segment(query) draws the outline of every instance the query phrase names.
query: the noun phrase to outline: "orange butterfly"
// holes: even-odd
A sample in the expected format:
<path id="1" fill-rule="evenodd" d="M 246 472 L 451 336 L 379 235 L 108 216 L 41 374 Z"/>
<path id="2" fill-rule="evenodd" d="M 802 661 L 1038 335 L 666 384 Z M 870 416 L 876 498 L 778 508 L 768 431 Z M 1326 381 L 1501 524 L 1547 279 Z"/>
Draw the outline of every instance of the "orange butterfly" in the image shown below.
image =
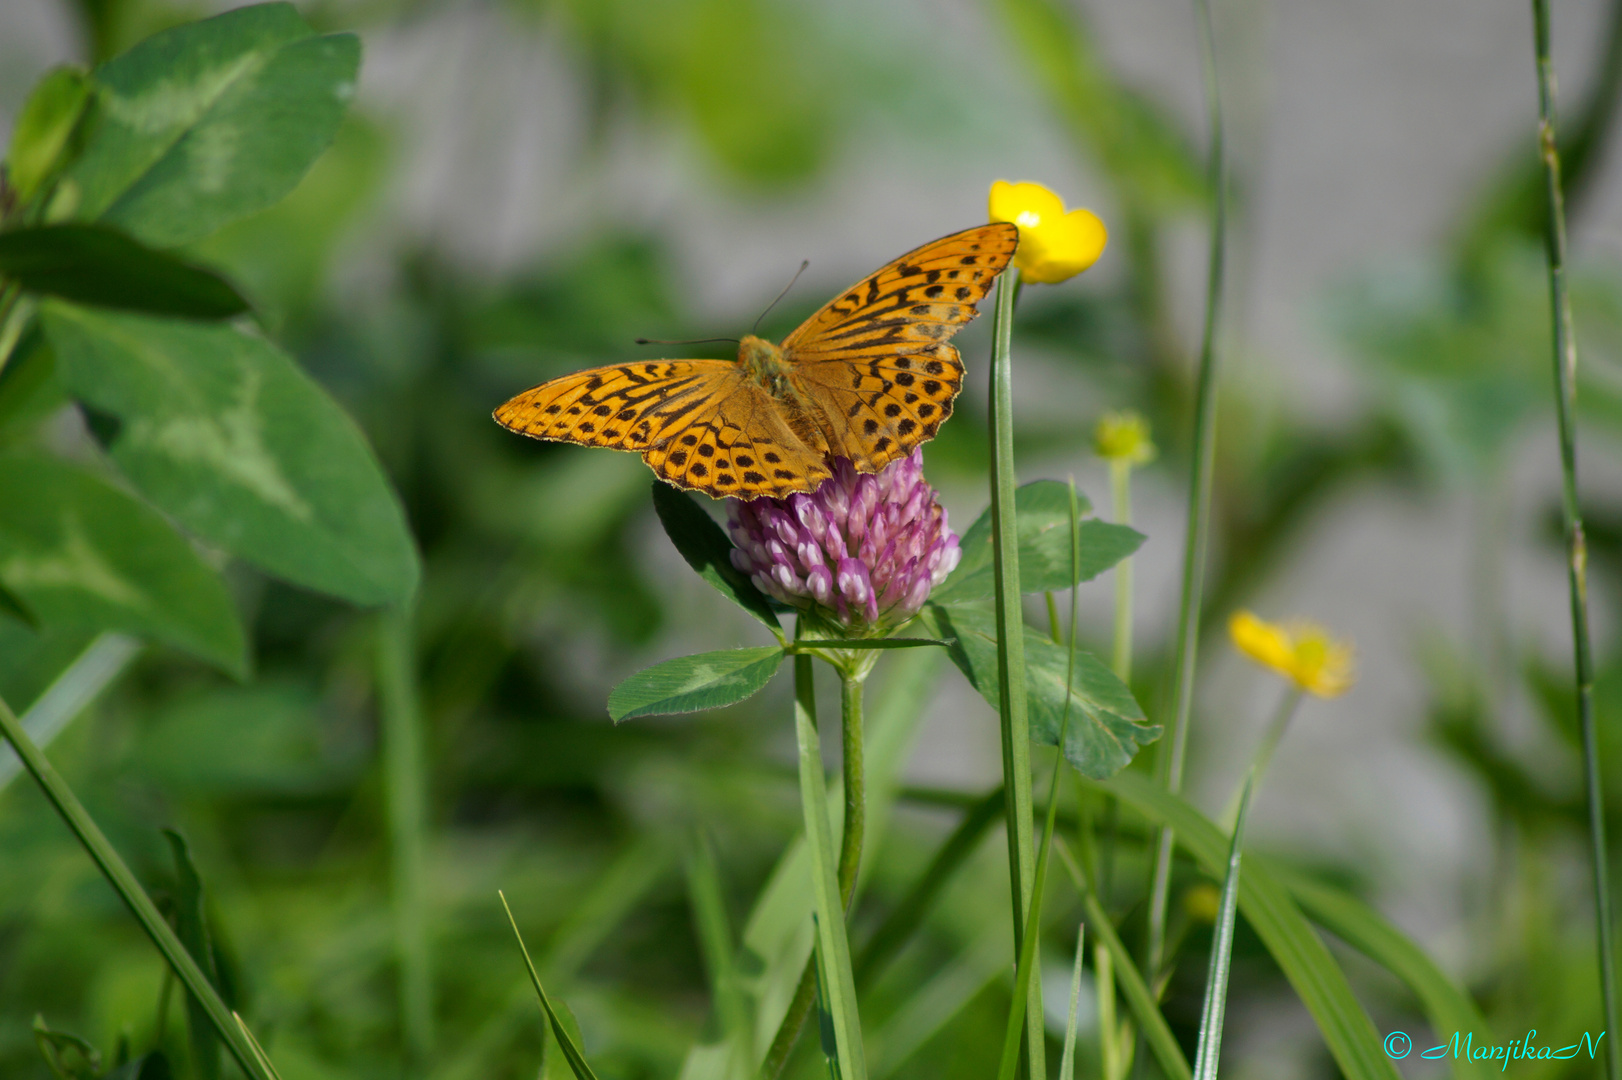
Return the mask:
<path id="1" fill-rule="evenodd" d="M 820 309 L 778 346 L 751 334 L 741 340 L 737 361 L 709 359 L 649 361 L 595 368 L 549 381 L 512 398 L 493 413 L 507 429 L 536 438 L 638 452 L 660 478 L 680 488 L 702 491 L 713 497 L 776 497 L 814 489 L 830 475 L 828 459 L 845 456 L 862 472 L 873 473 L 935 435 L 961 388 L 964 369 L 959 353 L 947 340 L 977 313 L 976 306 L 1014 255 L 1019 240 L 1017 227 L 1007 222 L 978 226 L 926 244 L 880 269 Z"/>

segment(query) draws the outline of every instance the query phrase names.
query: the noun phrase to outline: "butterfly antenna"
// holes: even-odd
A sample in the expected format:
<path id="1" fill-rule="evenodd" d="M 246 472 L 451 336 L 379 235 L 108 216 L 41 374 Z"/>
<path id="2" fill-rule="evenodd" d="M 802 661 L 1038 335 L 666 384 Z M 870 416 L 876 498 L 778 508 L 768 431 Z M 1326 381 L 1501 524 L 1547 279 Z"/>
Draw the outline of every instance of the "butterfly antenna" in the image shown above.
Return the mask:
<path id="1" fill-rule="evenodd" d="M 679 340 L 650 339 L 639 337 L 634 340 L 636 344 L 641 345 L 655 344 L 688 345 L 719 342 L 730 342 L 736 344 L 740 343 L 738 339 L 723 337 L 705 339 Z"/>
<path id="2" fill-rule="evenodd" d="M 786 286 L 758 317 L 751 329 L 753 335 L 765 317 L 792 288 L 798 279 L 809 266 L 809 258 L 802 261 L 799 268 Z"/>

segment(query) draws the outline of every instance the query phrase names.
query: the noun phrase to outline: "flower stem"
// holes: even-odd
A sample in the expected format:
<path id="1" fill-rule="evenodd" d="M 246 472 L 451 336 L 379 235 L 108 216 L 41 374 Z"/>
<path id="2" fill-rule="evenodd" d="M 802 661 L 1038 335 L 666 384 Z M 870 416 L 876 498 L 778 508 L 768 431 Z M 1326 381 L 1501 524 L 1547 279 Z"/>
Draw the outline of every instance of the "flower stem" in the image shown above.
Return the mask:
<path id="1" fill-rule="evenodd" d="M 868 665 L 862 664 L 853 670 L 841 669 L 841 694 L 844 814 L 837 878 L 841 904 L 848 913 L 859 871 L 865 826 L 865 782 L 863 728 L 863 692 Z M 761 1080 L 776 1080 L 786 1065 L 816 998 L 816 958 L 814 954 L 807 962 L 794 996 L 760 1069 Z M 803 657 L 808 668 L 811 658 Z M 796 666 L 803 659 L 796 656 Z"/>
<path id="2" fill-rule="evenodd" d="M 1156 758 L 1160 781 L 1171 793 L 1180 790 L 1192 697 L 1208 537 L 1216 435 L 1217 334 L 1224 285 L 1226 208 L 1223 125 L 1209 0 L 1195 0 L 1211 140 L 1207 167 L 1211 201 L 1211 230 L 1205 315 L 1198 378 L 1193 444 L 1194 449 L 1175 660 L 1173 708 L 1167 741 Z M 1161 827 L 1154 861 L 1149 906 L 1146 975 L 1153 983 L 1162 962 L 1174 838 L 1171 828 Z"/>
<path id="3" fill-rule="evenodd" d="M 1118 563 L 1114 570 L 1115 597 L 1112 670 L 1123 683 L 1130 683 L 1133 646 L 1132 634 L 1133 616 L 1133 557 L 1129 555 Z M 1133 463 L 1122 458 L 1115 458 L 1110 461 L 1110 472 L 1114 522 L 1120 525 L 1131 526 L 1130 478 Z"/>
<path id="4" fill-rule="evenodd" d="M 1011 391 L 1011 341 L 1014 301 L 1019 284 L 1017 267 L 1004 271 L 997 288 L 991 363 L 991 510 L 998 651 L 999 695 L 1015 952 L 1022 950 L 1035 876 L 1029 730 L 1015 503 L 1016 474 L 1014 466 Z M 1025 1076 L 1030 1080 L 1045 1080 L 1043 1013 L 1039 980 L 1032 979 L 1026 1007 Z"/>
<path id="5" fill-rule="evenodd" d="M 1231 834 L 1236 826 L 1242 798 L 1247 787 L 1258 785 L 1273 756 L 1303 697 L 1302 689 L 1291 682 L 1275 710 L 1262 739 L 1255 753 L 1246 779 L 1234 793 L 1219 820 L 1219 824 Z"/>
<path id="6" fill-rule="evenodd" d="M 131 912 L 177 976 L 208 1015 L 208 1019 L 245 1075 L 256 1080 L 271 1080 L 227 1006 L 131 872 L 73 792 L 25 732 L 14 712 L 0 699 L 0 729 L 49 800 Z"/>
<path id="7" fill-rule="evenodd" d="M 1546 238 L 1553 327 L 1553 358 L 1563 483 L 1563 511 L 1568 553 L 1568 573 L 1573 634 L 1577 708 L 1582 734 L 1592 857 L 1598 957 L 1607 1030 L 1620 1030 L 1611 922 L 1603 795 L 1593 696 L 1594 675 L 1587 614 L 1586 541 L 1577 492 L 1576 432 L 1575 425 L 1577 352 L 1565 272 L 1567 243 L 1564 201 L 1555 128 L 1555 79 L 1550 52 L 1550 18 L 1547 0 L 1532 0 L 1539 95 L 1539 143 L 1544 172 L 1547 213 Z M 1622 1058 L 1613 1042 L 1606 1050 L 1606 1075 L 1612 1080 L 1622 1079 Z"/>

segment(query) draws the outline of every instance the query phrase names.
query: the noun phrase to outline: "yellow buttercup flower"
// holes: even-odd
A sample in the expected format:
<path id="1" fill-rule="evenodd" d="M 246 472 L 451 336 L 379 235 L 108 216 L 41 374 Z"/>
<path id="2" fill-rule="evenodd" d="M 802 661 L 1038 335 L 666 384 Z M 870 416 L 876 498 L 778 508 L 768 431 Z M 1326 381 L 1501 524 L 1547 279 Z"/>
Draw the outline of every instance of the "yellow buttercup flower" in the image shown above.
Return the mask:
<path id="1" fill-rule="evenodd" d="M 1121 461 L 1134 466 L 1154 460 L 1157 451 L 1151 440 L 1147 421 L 1137 411 L 1128 409 L 1106 413 L 1098 421 L 1094 430 L 1094 449 L 1099 456 L 1111 461 Z"/>
<path id="2" fill-rule="evenodd" d="M 1238 611 L 1229 621 L 1230 637 L 1237 648 L 1254 660 L 1292 682 L 1300 689 L 1323 698 L 1335 697 L 1349 689 L 1354 681 L 1354 650 L 1349 642 L 1336 641 L 1321 625 L 1305 621 L 1277 624 L 1267 622 L 1247 611 Z"/>
<path id="3" fill-rule="evenodd" d="M 1019 227 L 1020 241 L 1014 261 L 1026 281 L 1037 283 L 1058 283 L 1078 274 L 1095 263 L 1107 244 L 1107 231 L 1101 220 L 1089 210 L 1077 209 L 1066 212 L 1061 197 L 1042 185 L 1028 182 L 1015 183 L 999 180 L 992 185 L 989 197 L 990 220 L 1011 222 Z"/>

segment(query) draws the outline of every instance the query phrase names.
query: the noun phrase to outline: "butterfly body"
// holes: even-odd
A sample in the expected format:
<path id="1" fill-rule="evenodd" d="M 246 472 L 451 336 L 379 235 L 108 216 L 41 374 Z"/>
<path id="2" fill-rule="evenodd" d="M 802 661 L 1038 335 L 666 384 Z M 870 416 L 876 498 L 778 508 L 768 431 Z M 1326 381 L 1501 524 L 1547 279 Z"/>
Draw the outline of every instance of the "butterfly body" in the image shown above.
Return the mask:
<path id="1" fill-rule="evenodd" d="M 532 437 L 639 452 L 662 480 L 717 497 L 776 497 L 813 489 L 830 475 L 828 459 L 845 456 L 861 472 L 874 472 L 934 436 L 962 386 L 962 359 L 947 339 L 977 314 L 975 306 L 1013 256 L 1019 235 L 1013 224 L 993 223 L 936 240 L 887 265 L 827 304 L 778 345 L 750 333 L 740 341 L 737 360 L 658 360 L 597 368 L 546 382 L 506 402 L 493 415 L 504 427 Z"/>

